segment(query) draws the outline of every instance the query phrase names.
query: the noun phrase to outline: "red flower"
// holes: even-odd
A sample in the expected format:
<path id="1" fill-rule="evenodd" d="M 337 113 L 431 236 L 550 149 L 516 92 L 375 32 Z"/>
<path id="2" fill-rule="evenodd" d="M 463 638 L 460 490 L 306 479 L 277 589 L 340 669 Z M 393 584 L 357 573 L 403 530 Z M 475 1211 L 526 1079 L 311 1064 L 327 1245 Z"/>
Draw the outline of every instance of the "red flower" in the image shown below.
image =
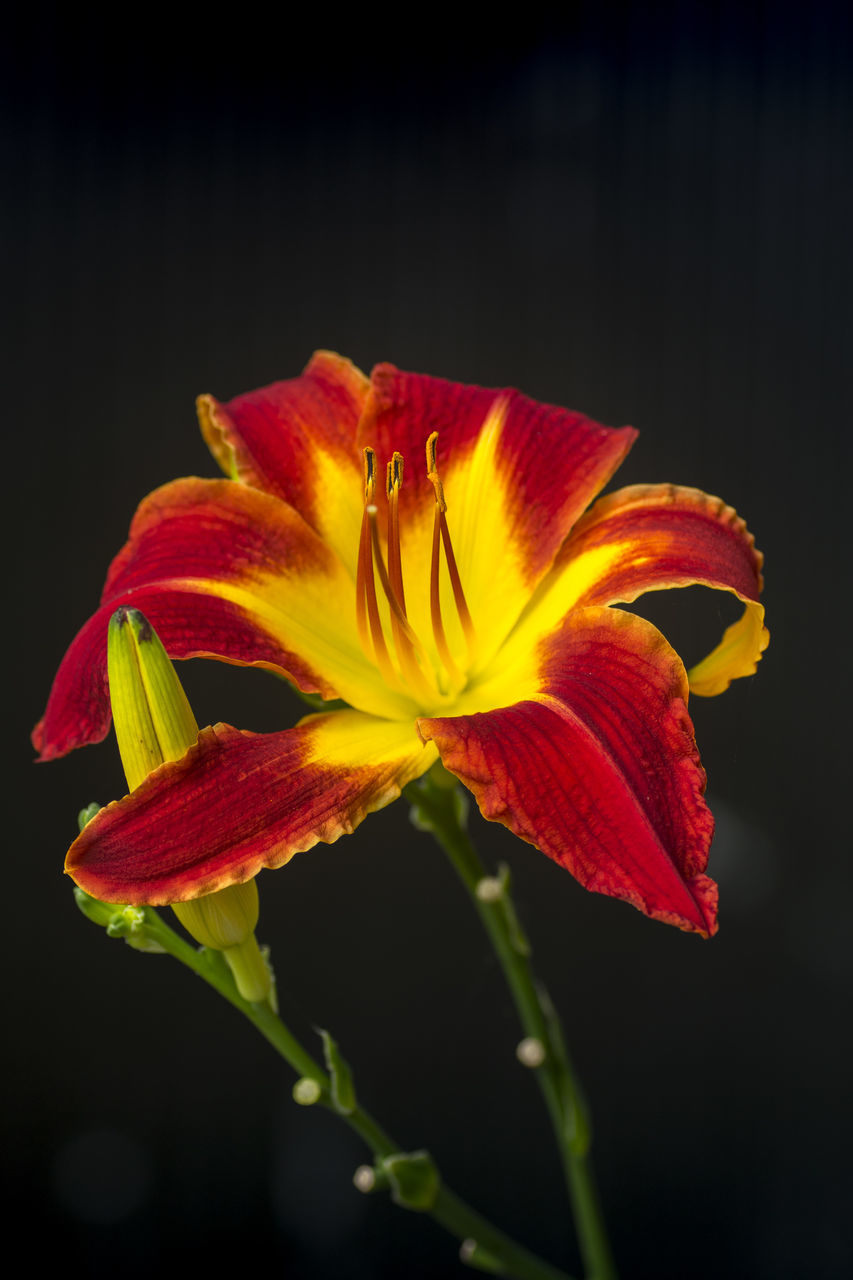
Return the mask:
<path id="1" fill-rule="evenodd" d="M 77 636 L 63 661 L 34 741 L 45 760 L 104 737 L 110 723 L 105 640 L 109 616 L 122 604 L 143 610 L 173 658 L 204 657 L 269 668 L 308 692 L 349 706 L 307 717 L 292 729 L 260 736 L 217 724 L 180 761 L 166 764 L 89 824 L 69 853 L 68 869 L 79 884 L 99 899 L 158 904 L 195 898 L 285 863 L 295 853 L 353 830 L 368 812 L 386 805 L 439 758 L 473 792 L 485 817 L 501 822 L 564 866 L 587 888 L 625 899 L 651 916 L 709 935 L 716 929 L 716 886 L 704 873 L 713 825 L 687 708 L 688 678 L 681 660 L 654 626 L 617 607 L 650 590 L 698 583 L 734 592 L 745 604 L 744 615 L 689 677 L 693 692 L 712 695 L 753 670 L 767 642 L 759 596 L 761 559 L 743 522 L 720 499 L 675 486 L 635 486 L 610 494 L 583 514 L 634 443 L 633 429 L 610 430 L 579 414 L 534 402 L 514 391 L 494 392 L 377 366 L 369 380 L 339 356 L 318 352 L 302 376 L 220 404 L 208 396 L 199 400 L 201 431 L 230 480 L 182 479 L 162 487 L 141 503 L 127 543 L 111 565 L 100 609 Z"/>

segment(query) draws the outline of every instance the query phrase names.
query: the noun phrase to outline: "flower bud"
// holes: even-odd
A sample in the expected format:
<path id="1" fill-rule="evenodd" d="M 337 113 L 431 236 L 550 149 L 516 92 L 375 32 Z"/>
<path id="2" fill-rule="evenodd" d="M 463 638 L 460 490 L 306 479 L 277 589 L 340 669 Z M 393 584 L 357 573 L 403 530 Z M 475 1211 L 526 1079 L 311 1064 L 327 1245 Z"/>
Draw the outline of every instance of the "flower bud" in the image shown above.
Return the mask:
<path id="1" fill-rule="evenodd" d="M 112 615 L 108 633 L 108 674 L 112 709 L 117 741 L 129 789 L 134 790 L 162 763 L 181 759 L 198 739 L 198 727 L 176 671 L 153 627 L 139 610 L 122 606 Z M 204 946 L 223 952 L 241 996 L 252 1002 L 275 1002 L 271 971 L 253 935 L 258 919 L 258 891 L 254 880 L 171 906 L 188 933 Z"/>
<path id="2" fill-rule="evenodd" d="M 377 1182 L 376 1173 L 373 1167 L 366 1164 L 361 1164 L 356 1170 L 353 1176 L 353 1184 L 358 1190 L 364 1194 L 368 1194 L 374 1190 Z"/>
<path id="3" fill-rule="evenodd" d="M 96 815 L 100 811 L 101 807 L 97 802 L 93 802 L 78 812 L 78 828 L 81 833 L 84 828 Z"/>
<path id="4" fill-rule="evenodd" d="M 133 791 L 161 763 L 180 759 L 198 738 L 198 727 L 176 672 L 152 626 L 139 610 L 123 607 L 116 611 L 110 621 L 108 636 L 108 673 L 111 702 L 118 746 L 129 788 Z"/>
<path id="5" fill-rule="evenodd" d="M 492 876 L 484 876 L 477 883 L 475 889 L 476 896 L 479 901 L 492 905 L 500 901 L 504 895 L 504 885 L 500 878 Z"/>
<path id="6" fill-rule="evenodd" d="M 309 1077 L 302 1077 L 295 1082 L 292 1091 L 293 1100 L 298 1104 L 304 1106 L 310 1106 L 316 1104 L 322 1096 L 322 1089 L 318 1081 Z"/>
<path id="7" fill-rule="evenodd" d="M 105 928 L 109 926 L 121 908 L 121 906 L 102 902 L 88 894 L 78 886 L 74 886 L 74 899 L 79 910 L 92 922 Z"/>
<path id="8" fill-rule="evenodd" d="M 535 1037 L 526 1037 L 517 1045 L 516 1056 L 521 1064 L 532 1069 L 538 1068 L 545 1062 L 546 1054 L 546 1048 L 542 1041 Z"/>
<path id="9" fill-rule="evenodd" d="M 242 884 L 229 886 L 215 893 L 187 901 L 172 903 L 173 910 L 183 925 L 201 945 L 218 950 L 225 950 L 240 944 L 253 934 L 257 925 L 259 913 L 257 882 L 253 879 Z"/>

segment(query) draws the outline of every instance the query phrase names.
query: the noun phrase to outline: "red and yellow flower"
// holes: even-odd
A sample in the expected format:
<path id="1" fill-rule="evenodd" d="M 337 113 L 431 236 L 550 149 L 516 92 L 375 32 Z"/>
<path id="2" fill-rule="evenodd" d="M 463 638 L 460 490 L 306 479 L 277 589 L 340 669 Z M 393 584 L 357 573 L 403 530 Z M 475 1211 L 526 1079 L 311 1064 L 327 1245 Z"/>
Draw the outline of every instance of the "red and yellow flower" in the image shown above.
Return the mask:
<path id="1" fill-rule="evenodd" d="M 688 678 L 694 693 L 712 695 L 754 670 L 767 641 L 759 597 L 761 559 L 742 520 L 718 498 L 675 486 L 631 486 L 591 503 L 623 459 L 636 435 L 507 391 L 494 392 L 378 366 L 368 380 L 343 358 L 321 351 L 300 376 L 221 404 L 209 396 L 198 401 L 203 435 L 228 480 L 180 479 L 154 492 L 139 506 L 127 543 L 110 567 L 101 606 L 67 650 L 34 741 L 44 760 L 105 737 L 110 721 L 105 652 L 109 617 L 123 604 L 143 611 L 174 658 L 205 657 L 272 670 L 304 692 L 347 705 L 308 716 L 293 728 L 264 736 L 213 725 L 180 760 L 163 764 L 126 798 L 103 809 L 74 843 L 66 866 L 79 885 L 101 900 L 158 904 L 194 899 L 286 863 L 295 853 L 349 832 L 438 760 L 473 792 L 482 812 L 541 849 L 590 889 L 626 900 L 651 916 L 708 935 L 716 929 L 716 885 L 704 874 L 713 826 L 687 706 L 688 674 L 658 629 L 619 607 L 647 591 L 698 583 L 732 592 L 744 603 L 744 615 Z"/>

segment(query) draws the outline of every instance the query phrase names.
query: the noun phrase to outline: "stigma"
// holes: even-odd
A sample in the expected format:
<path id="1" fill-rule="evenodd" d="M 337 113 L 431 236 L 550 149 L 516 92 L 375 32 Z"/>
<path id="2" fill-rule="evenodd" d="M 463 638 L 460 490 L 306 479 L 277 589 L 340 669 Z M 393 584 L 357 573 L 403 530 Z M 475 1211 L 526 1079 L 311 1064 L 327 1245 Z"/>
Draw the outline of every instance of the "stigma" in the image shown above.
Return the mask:
<path id="1" fill-rule="evenodd" d="M 426 443 L 426 472 L 434 493 L 433 527 L 428 581 L 421 585 L 428 592 L 430 634 L 423 638 L 414 631 L 407 611 L 400 538 L 400 493 L 403 483 L 404 457 L 396 451 L 385 465 L 384 498 L 387 508 L 387 556 L 383 553 L 378 504 L 379 477 L 373 448 L 364 448 L 364 502 L 357 563 L 356 610 L 359 639 L 366 658 L 376 664 L 387 686 L 410 696 L 422 706 L 439 705 L 454 697 L 464 687 L 475 656 L 476 637 L 456 560 L 447 519 L 447 504 L 438 466 L 438 432 L 432 432 Z M 458 627 L 453 632 L 463 637 L 463 644 L 454 652 L 449 641 L 442 610 L 442 579 L 448 580 Z"/>

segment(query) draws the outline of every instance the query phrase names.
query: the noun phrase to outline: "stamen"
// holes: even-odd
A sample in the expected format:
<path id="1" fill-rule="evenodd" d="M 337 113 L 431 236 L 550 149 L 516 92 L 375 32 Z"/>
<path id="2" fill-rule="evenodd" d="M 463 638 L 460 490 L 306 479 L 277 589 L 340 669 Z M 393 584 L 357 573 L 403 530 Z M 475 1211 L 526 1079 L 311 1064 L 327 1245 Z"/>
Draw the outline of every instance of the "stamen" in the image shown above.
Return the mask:
<path id="1" fill-rule="evenodd" d="M 364 452 L 364 488 L 365 504 L 361 526 L 357 567 L 356 600 L 357 624 L 360 642 L 365 655 L 370 659 L 374 657 L 384 680 L 393 687 L 399 687 L 399 680 L 392 663 L 383 632 L 376 594 L 372 557 L 370 513 L 376 511 L 373 501 L 375 492 L 376 463 L 373 448 L 365 447 Z"/>
<path id="2" fill-rule="evenodd" d="M 433 432 L 427 440 L 426 453 L 428 477 L 433 486 L 436 497 L 431 564 L 430 596 L 432 625 L 437 647 L 448 672 L 454 680 L 463 678 L 449 651 L 440 610 L 439 568 L 440 564 L 440 543 L 443 544 L 454 600 L 468 650 L 469 660 L 473 660 L 476 637 L 457 566 L 446 518 L 447 505 L 437 466 L 437 448 L 438 432 Z"/>
<path id="3" fill-rule="evenodd" d="M 372 648 L 368 623 L 367 594 L 367 579 L 372 576 L 369 524 L 366 509 L 373 501 L 375 486 L 375 452 L 369 446 L 363 450 L 364 462 L 364 500 L 365 504 L 360 533 L 357 567 L 356 601 L 357 626 L 361 647 L 369 660 L 372 656 Z"/>
<path id="4" fill-rule="evenodd" d="M 448 692 L 444 683 L 438 687 L 432 661 L 408 620 L 403 582 L 399 515 L 399 505 L 403 474 L 403 456 L 396 451 L 386 466 L 386 494 L 388 502 L 387 568 L 380 540 L 376 492 L 376 457 L 373 448 L 364 448 L 364 507 L 359 540 L 356 589 L 356 608 L 359 639 L 366 656 L 377 665 L 384 681 L 392 687 L 408 691 L 428 704 Z M 440 562 L 443 545 L 456 611 L 467 643 L 469 662 L 473 657 L 475 633 L 460 578 L 446 517 L 447 505 L 437 463 L 437 432 L 431 433 L 426 446 L 427 473 L 436 494 L 430 572 L 430 608 L 432 628 L 438 656 L 452 685 L 462 687 L 466 678 L 450 651 L 441 612 Z M 376 585 L 376 573 L 388 604 L 394 650 L 385 636 Z"/>
<path id="5" fill-rule="evenodd" d="M 465 597 L 453 550 L 445 514 L 442 510 L 440 514 L 441 532 L 455 603 L 470 654 L 472 653 L 476 637 L 472 621 Z"/>
<path id="6" fill-rule="evenodd" d="M 437 691 L 430 685 L 417 661 L 416 654 L 420 656 L 425 670 L 429 670 L 428 658 L 423 646 L 412 628 L 393 591 L 390 579 L 383 560 L 379 539 L 377 510 L 374 505 L 365 509 L 369 520 L 374 564 L 379 574 L 381 585 L 388 601 L 396 649 L 405 680 L 417 688 L 420 695 L 432 699 Z"/>
<path id="7" fill-rule="evenodd" d="M 402 485 L 403 471 L 403 456 L 396 451 L 387 465 L 386 487 L 389 511 L 388 536 L 388 574 L 395 597 L 404 615 L 406 611 L 401 562 L 399 527 L 399 493 Z"/>
<path id="8" fill-rule="evenodd" d="M 437 649 L 443 664 L 454 683 L 461 683 L 464 678 L 453 658 L 448 645 L 441 615 L 439 572 L 440 564 L 441 522 L 442 514 L 437 500 L 435 508 L 430 575 L 430 605 L 432 629 Z"/>
<path id="9" fill-rule="evenodd" d="M 371 554 L 371 535 L 376 533 L 376 506 L 372 504 L 365 506 L 362 528 L 367 524 L 368 534 L 360 549 L 360 554 L 366 562 L 363 569 L 363 576 L 370 633 L 377 663 L 384 680 L 393 687 L 397 687 L 399 682 L 391 660 L 383 633 L 376 592 L 373 565 L 369 561 Z"/>
<path id="10" fill-rule="evenodd" d="M 372 573 L 372 566 L 370 562 L 370 538 L 368 518 L 365 508 L 362 518 L 357 565 L 356 598 L 356 619 L 360 643 L 366 657 L 370 659 L 372 655 L 367 615 L 366 596 L 366 584 L 368 573 Z"/>
<path id="11" fill-rule="evenodd" d="M 437 450 L 438 432 L 434 431 L 428 438 L 426 446 L 427 475 L 435 490 L 437 504 L 442 512 L 446 512 L 446 503 L 442 484 L 437 470 Z"/>

